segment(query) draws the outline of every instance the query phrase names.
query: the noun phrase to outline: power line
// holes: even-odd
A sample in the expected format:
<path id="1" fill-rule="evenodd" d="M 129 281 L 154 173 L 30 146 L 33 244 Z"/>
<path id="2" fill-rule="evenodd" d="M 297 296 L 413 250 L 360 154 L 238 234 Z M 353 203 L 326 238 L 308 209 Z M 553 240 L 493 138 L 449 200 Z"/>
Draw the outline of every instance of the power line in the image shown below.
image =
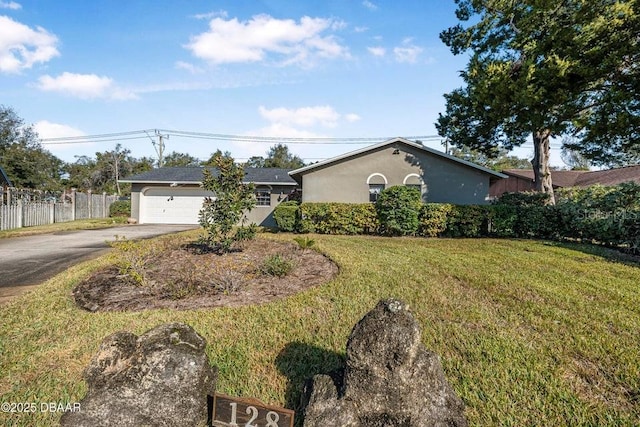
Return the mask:
<path id="1" fill-rule="evenodd" d="M 95 135 L 49 138 L 44 138 L 40 140 L 43 145 L 62 144 L 81 144 L 99 142 L 116 141 L 151 138 L 152 142 L 155 141 L 149 136 L 149 132 L 153 132 L 157 135 L 164 132 L 165 136 L 172 136 L 197 139 L 217 140 L 233 142 L 250 142 L 271 143 L 278 142 L 292 144 L 361 144 L 384 141 L 394 137 L 282 137 L 240 135 L 209 133 L 177 130 L 157 129 L 152 130 L 144 130 Z M 407 136 L 406 139 L 415 140 L 438 140 L 442 138 L 437 135 L 424 135 L 422 136 Z M 147 136 L 131 137 L 131 135 L 143 134 Z"/>

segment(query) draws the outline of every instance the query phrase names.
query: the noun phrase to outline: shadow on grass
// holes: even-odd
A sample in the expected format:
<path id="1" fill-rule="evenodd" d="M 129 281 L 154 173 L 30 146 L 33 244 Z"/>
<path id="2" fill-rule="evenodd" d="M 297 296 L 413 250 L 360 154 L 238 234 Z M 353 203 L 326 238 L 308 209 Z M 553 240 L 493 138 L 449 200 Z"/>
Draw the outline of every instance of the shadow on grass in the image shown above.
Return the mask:
<path id="1" fill-rule="evenodd" d="M 595 244 L 564 241 L 546 241 L 545 245 L 553 246 L 581 252 L 602 258 L 610 262 L 619 263 L 634 267 L 640 267 L 640 255 L 637 255 L 625 252 L 620 249 L 603 246 Z"/>
<path id="2" fill-rule="evenodd" d="M 341 384 L 337 383 L 341 380 L 342 376 L 338 374 L 345 365 L 345 358 L 343 354 L 328 350 L 301 342 L 291 342 L 285 346 L 276 358 L 275 363 L 277 368 L 288 380 L 285 398 L 287 408 L 295 410 L 295 426 L 302 426 L 303 412 L 306 405 L 306 399 L 304 395 L 305 385 L 314 375 L 323 374 L 330 375 L 336 383 L 337 389 L 341 390 Z"/>

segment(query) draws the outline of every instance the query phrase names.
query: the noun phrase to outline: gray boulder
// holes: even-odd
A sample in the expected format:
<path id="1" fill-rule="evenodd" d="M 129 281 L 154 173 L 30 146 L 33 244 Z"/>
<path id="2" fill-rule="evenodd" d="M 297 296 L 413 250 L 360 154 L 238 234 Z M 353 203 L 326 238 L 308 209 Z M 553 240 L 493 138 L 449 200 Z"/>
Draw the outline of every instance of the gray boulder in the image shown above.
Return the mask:
<path id="1" fill-rule="evenodd" d="M 427 350 L 421 342 L 421 334 L 418 324 L 404 303 L 391 299 L 382 301 L 359 322 L 354 327 L 347 343 L 346 366 L 342 374 L 342 380 L 326 375 L 315 376 L 308 386 L 306 392 L 308 401 L 305 412 L 304 427 L 435 427 L 468 426 L 464 414 L 464 405 L 447 382 L 438 356 Z"/>
<path id="2" fill-rule="evenodd" d="M 85 371 L 85 377 L 88 387 L 87 395 L 81 402 L 81 411 L 65 413 L 61 419 L 61 426 L 117 426 L 121 427 L 166 426 L 205 426 L 207 421 L 207 395 L 214 395 L 217 372 L 209 363 L 205 350 L 206 341 L 188 325 L 177 323 L 160 325 L 138 337 L 130 332 L 117 332 L 104 339 L 99 350 Z"/>

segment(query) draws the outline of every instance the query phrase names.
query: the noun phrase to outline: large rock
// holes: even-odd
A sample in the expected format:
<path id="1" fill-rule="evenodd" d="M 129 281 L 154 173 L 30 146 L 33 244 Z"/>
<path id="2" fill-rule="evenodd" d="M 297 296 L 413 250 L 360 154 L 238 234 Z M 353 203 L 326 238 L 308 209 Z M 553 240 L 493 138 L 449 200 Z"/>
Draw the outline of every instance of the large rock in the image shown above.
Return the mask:
<path id="1" fill-rule="evenodd" d="M 217 372 L 210 365 L 205 351 L 206 341 L 188 325 L 177 323 L 160 325 L 138 337 L 130 332 L 118 332 L 104 339 L 99 350 L 85 371 L 85 377 L 88 387 L 87 395 L 81 402 L 81 410 L 77 412 L 67 412 L 61 419 L 61 426 L 116 426 L 120 427 L 167 426 L 205 426 L 207 419 L 207 395 L 214 395 Z"/>
<path id="2" fill-rule="evenodd" d="M 464 405 L 447 382 L 438 356 L 427 350 L 421 342 L 421 335 L 418 324 L 404 303 L 396 300 L 383 300 L 354 327 L 347 344 L 346 365 L 341 377 L 322 375 L 315 376 L 307 389 L 308 403 L 305 412 L 304 427 L 387 427 L 468 426 L 464 415 Z"/>

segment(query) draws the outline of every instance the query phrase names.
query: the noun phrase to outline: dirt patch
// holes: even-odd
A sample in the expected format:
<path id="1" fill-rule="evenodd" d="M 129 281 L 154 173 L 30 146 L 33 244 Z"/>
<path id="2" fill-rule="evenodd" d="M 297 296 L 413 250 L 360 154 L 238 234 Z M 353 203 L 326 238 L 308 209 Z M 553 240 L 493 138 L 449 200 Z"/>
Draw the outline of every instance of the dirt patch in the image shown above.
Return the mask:
<path id="1" fill-rule="evenodd" d="M 292 295 L 306 289 L 330 281 L 338 272 L 338 267 L 330 259 L 311 249 L 301 249 L 296 244 L 264 239 L 256 239 L 246 244 L 243 250 L 222 255 L 211 253 L 202 253 L 188 245 L 166 248 L 159 254 L 155 254 L 144 267 L 144 285 L 137 284 L 115 265 L 94 274 L 76 286 L 73 292 L 76 303 L 88 311 L 133 311 L 163 308 L 183 310 L 224 306 L 237 306 L 262 303 Z M 280 278 L 272 273 L 282 274 L 282 269 L 271 268 L 276 257 L 275 267 L 288 263 L 290 270 Z"/>

